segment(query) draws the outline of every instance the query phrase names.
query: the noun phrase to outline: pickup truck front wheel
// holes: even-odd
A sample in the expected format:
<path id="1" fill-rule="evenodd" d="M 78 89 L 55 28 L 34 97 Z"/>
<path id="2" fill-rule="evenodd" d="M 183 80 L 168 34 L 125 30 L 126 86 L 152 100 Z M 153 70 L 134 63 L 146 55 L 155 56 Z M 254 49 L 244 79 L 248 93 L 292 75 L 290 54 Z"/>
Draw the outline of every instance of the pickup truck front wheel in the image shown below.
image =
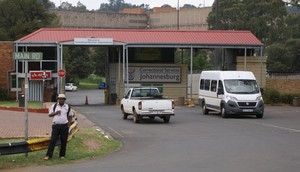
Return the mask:
<path id="1" fill-rule="evenodd" d="M 163 117 L 164 124 L 165 123 L 169 123 L 170 120 L 170 116 L 167 116 Z"/>

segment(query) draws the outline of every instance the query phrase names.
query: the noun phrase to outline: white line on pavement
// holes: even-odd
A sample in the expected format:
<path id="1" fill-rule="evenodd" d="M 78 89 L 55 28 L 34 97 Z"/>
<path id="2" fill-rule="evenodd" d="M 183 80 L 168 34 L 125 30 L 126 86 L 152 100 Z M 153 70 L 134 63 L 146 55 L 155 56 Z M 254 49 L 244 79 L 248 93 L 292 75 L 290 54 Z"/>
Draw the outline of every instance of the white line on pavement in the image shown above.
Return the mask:
<path id="1" fill-rule="evenodd" d="M 275 125 L 274 125 L 263 123 L 256 122 L 243 120 L 238 120 L 241 121 L 249 123 L 253 123 L 253 124 L 265 126 L 275 128 L 289 131 L 293 132 L 297 132 L 300 133 L 300 130 L 289 128 L 279 126 Z"/>

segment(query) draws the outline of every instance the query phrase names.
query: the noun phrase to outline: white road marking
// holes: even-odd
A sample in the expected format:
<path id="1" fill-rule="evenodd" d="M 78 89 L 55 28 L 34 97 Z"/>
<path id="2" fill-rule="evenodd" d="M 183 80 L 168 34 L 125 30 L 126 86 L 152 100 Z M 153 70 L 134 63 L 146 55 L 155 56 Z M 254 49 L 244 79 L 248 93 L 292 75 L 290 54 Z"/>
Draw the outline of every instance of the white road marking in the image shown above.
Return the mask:
<path id="1" fill-rule="evenodd" d="M 277 125 L 273 125 L 264 123 L 255 122 L 243 120 L 238 120 L 241 121 L 254 124 L 259 125 L 270 127 L 284 130 L 293 132 L 297 132 L 300 133 L 300 130 L 290 128 L 278 126 Z"/>
<path id="2" fill-rule="evenodd" d="M 122 138 L 124 138 L 124 136 L 122 134 L 110 127 L 108 127 L 109 129 L 118 135 Z"/>

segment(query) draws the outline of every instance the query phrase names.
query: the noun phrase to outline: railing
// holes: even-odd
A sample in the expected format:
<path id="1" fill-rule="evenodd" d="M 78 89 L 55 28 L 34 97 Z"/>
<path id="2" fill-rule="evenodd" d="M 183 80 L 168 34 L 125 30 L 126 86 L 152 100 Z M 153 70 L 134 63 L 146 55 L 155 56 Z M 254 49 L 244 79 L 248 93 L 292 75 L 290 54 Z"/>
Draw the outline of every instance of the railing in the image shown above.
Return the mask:
<path id="1" fill-rule="evenodd" d="M 284 73 L 280 72 L 282 73 L 276 72 L 269 72 L 266 74 L 266 78 L 275 79 L 300 79 L 300 72 L 298 73 Z"/>

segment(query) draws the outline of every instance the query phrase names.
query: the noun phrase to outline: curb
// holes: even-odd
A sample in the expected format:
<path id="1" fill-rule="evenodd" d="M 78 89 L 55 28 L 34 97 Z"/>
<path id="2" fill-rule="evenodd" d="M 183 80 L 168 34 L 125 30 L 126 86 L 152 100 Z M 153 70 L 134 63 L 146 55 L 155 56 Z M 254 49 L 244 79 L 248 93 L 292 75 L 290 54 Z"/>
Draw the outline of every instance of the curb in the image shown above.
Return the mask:
<path id="1" fill-rule="evenodd" d="M 34 108 L 28 108 L 28 112 L 37 113 L 48 113 L 48 108 L 42 108 L 38 109 Z M 0 105 L 0 110 L 16 111 L 23 111 L 26 109 L 23 107 L 1 107 Z"/>

